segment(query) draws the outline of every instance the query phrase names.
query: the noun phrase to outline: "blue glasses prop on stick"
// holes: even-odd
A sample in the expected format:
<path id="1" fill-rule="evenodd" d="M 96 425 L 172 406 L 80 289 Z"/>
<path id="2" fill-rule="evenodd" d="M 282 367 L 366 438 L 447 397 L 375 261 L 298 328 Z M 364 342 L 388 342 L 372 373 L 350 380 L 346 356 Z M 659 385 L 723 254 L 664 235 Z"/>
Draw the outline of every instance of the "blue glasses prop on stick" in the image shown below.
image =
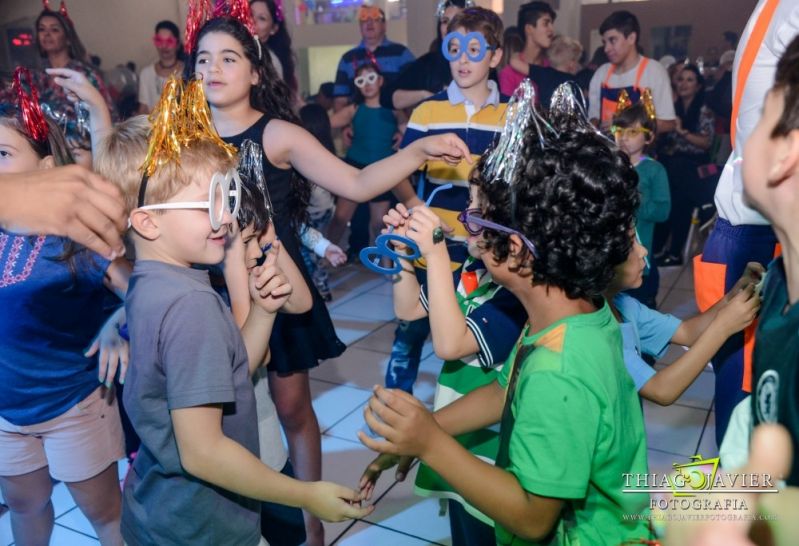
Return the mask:
<path id="1" fill-rule="evenodd" d="M 468 59 L 473 62 L 481 62 L 489 52 L 496 49 L 488 45 L 482 33 L 478 32 L 472 32 L 464 34 L 454 31 L 446 35 L 442 41 L 441 49 L 444 57 L 451 62 L 458 61 L 465 52 Z"/>
<path id="2" fill-rule="evenodd" d="M 388 233 L 382 234 L 376 238 L 374 247 L 367 247 L 361 250 L 359 257 L 364 266 L 375 273 L 392 275 L 397 274 L 402 270 L 400 259 L 414 260 L 421 256 L 418 245 L 407 237 L 392 233 L 394 228 L 390 226 Z M 453 188 L 452 182 L 440 186 L 433 190 L 426 201 L 424 206 L 429 206 L 438 192 Z M 405 245 L 410 253 L 397 253 L 389 244 L 398 243 Z M 389 258 L 392 262 L 391 267 L 384 267 L 380 265 L 381 258 Z"/>

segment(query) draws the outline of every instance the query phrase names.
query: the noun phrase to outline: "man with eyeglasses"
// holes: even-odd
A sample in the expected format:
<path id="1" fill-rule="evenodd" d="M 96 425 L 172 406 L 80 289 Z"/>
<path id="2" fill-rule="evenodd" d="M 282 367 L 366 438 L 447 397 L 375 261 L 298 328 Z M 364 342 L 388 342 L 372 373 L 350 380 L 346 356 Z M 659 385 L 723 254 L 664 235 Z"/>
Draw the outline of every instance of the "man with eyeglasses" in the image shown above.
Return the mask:
<path id="1" fill-rule="evenodd" d="M 338 110 L 347 105 L 355 93 L 352 84 L 357 68 L 365 64 L 373 64 L 377 65 L 387 84 L 392 83 L 402 69 L 416 59 L 406 46 L 401 44 L 390 41 L 386 38 L 386 20 L 384 11 L 378 7 L 362 5 L 358 12 L 358 20 L 362 41 L 343 55 L 339 63 L 335 79 L 334 94 L 335 99 L 334 108 Z"/>

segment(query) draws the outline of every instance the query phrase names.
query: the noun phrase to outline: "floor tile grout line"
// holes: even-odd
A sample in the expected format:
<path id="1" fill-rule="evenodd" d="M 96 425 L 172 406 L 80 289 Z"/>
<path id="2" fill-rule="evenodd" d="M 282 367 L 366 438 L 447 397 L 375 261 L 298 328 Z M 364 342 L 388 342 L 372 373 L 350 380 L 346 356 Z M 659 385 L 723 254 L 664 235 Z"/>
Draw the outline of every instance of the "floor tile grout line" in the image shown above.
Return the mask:
<path id="1" fill-rule="evenodd" d="M 370 522 L 365 520 L 359 520 L 371 525 L 381 528 L 385 530 L 394 532 L 408 537 L 416 539 L 424 543 L 430 544 L 438 546 L 443 546 L 442 543 L 437 542 L 427 538 L 422 537 L 403 531 L 396 529 L 377 523 Z"/>
<path id="2" fill-rule="evenodd" d="M 372 392 L 372 387 L 368 388 L 360 387 L 356 385 L 349 383 L 337 383 L 333 381 L 322 379 L 314 378 L 310 378 L 316 381 L 324 382 L 331 385 L 342 386 L 362 391 Z"/>
<path id="3" fill-rule="evenodd" d="M 339 424 L 364 406 L 368 401 L 367 400 L 357 406 L 350 411 L 345 415 L 338 420 L 332 425 L 325 429 L 321 431 L 321 434 L 324 434 Z"/>
<path id="4" fill-rule="evenodd" d="M 361 447 L 366 447 L 359 441 L 341 437 L 342 436 L 337 436 L 328 432 L 323 432 L 321 436 L 325 437 L 346 442 Z"/>
<path id="5" fill-rule="evenodd" d="M 61 524 L 56 521 L 55 524 L 62 528 L 79 534 L 83 536 L 94 540 L 98 542 L 99 544 L 99 539 L 96 537 L 94 537 L 83 532 L 72 528 L 65 525 Z"/>
<path id="6" fill-rule="evenodd" d="M 56 516 L 55 515 L 54 521 L 56 521 L 60 518 L 72 512 L 78 508 L 77 504 L 76 504 L 69 509 Z"/>
<path id="7" fill-rule="evenodd" d="M 699 449 L 701 445 L 704 435 L 707 430 L 707 426 L 710 417 L 711 409 L 708 409 L 702 429 L 696 447 L 695 454 L 699 454 Z"/>

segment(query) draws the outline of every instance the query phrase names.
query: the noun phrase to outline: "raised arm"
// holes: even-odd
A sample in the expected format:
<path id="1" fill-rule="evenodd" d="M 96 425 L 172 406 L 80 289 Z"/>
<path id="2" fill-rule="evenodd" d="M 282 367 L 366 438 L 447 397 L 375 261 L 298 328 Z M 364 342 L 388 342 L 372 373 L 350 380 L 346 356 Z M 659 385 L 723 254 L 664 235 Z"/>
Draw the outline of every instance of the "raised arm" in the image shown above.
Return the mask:
<path id="1" fill-rule="evenodd" d="M 106 100 L 99 90 L 93 85 L 83 73 L 65 68 L 49 68 L 45 71 L 54 78 L 55 83 L 72 93 L 85 103 L 89 111 L 90 117 L 90 126 L 92 150 L 96 150 L 100 141 L 112 128 L 111 115 Z"/>
<path id="2" fill-rule="evenodd" d="M 465 143 L 453 134 L 440 135 L 419 139 L 392 156 L 372 164 L 360 171 L 342 161 L 328 151 L 309 132 L 294 124 L 279 120 L 272 120 L 264 130 L 263 147 L 272 163 L 279 167 L 293 167 L 311 181 L 335 194 L 357 202 L 363 202 L 391 189 L 416 170 L 427 160 L 437 158 L 456 164 L 465 158 L 470 164 L 472 160 Z"/>
<path id="3" fill-rule="evenodd" d="M 415 273 L 412 263 L 407 260 L 400 260 L 401 270 L 393 280 L 393 294 L 394 310 L 398 319 L 409 321 L 416 320 L 427 316 L 427 312 L 421 303 L 420 298 L 421 287 Z M 404 205 L 398 204 L 395 209 L 391 209 L 383 219 L 386 225 L 394 227 L 393 233 L 403 236 L 407 236 L 408 211 Z M 396 252 L 405 252 L 405 247 L 395 246 Z"/>
<path id="4" fill-rule="evenodd" d="M 436 239 L 434 233 L 436 229 L 442 230 L 441 220 L 426 206 L 415 208 L 408 220 L 409 224 L 408 235 L 410 239 L 415 241 L 427 263 L 427 306 L 429 314 L 433 345 L 437 356 L 445 360 L 455 360 L 478 352 L 479 348 L 475 335 L 467 326 L 465 317 L 458 304 L 449 255 L 444 238 Z"/>

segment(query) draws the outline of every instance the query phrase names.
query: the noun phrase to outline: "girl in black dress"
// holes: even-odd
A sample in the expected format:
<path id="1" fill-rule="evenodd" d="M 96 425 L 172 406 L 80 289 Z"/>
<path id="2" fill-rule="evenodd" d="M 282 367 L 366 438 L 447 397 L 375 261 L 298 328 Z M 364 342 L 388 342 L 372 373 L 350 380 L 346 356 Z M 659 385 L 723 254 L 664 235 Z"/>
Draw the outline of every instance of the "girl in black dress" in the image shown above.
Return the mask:
<path id="1" fill-rule="evenodd" d="M 263 56 L 256 39 L 241 22 L 229 16 L 210 20 L 200 27 L 186 69 L 203 76 L 205 93 L 211 109 L 213 122 L 219 134 L 227 141 L 237 145 L 247 138 L 262 145 L 264 174 L 276 214 L 274 224 L 282 245 L 301 269 L 314 298 L 313 310 L 303 315 L 281 316 L 274 329 L 270 346 L 272 359 L 269 365 L 270 389 L 289 444 L 289 453 L 298 478 L 308 481 L 320 480 L 321 474 L 321 440 L 319 426 L 312 406 L 307 370 L 318 365 L 319 360 L 339 356 L 346 348 L 337 337 L 326 308 L 303 266 L 297 232 L 304 218 L 310 191 L 309 180 L 336 194 L 360 203 L 389 190 L 419 168 L 427 159 L 440 158 L 455 164 L 470 157 L 466 145 L 453 134 L 439 135 L 419 140 L 393 156 L 359 170 L 339 160 L 298 124 L 290 106 L 291 92 L 285 83 L 276 75 L 267 55 Z M 306 515 L 306 527 L 309 545 L 323 544 L 323 531 L 320 521 Z"/>

